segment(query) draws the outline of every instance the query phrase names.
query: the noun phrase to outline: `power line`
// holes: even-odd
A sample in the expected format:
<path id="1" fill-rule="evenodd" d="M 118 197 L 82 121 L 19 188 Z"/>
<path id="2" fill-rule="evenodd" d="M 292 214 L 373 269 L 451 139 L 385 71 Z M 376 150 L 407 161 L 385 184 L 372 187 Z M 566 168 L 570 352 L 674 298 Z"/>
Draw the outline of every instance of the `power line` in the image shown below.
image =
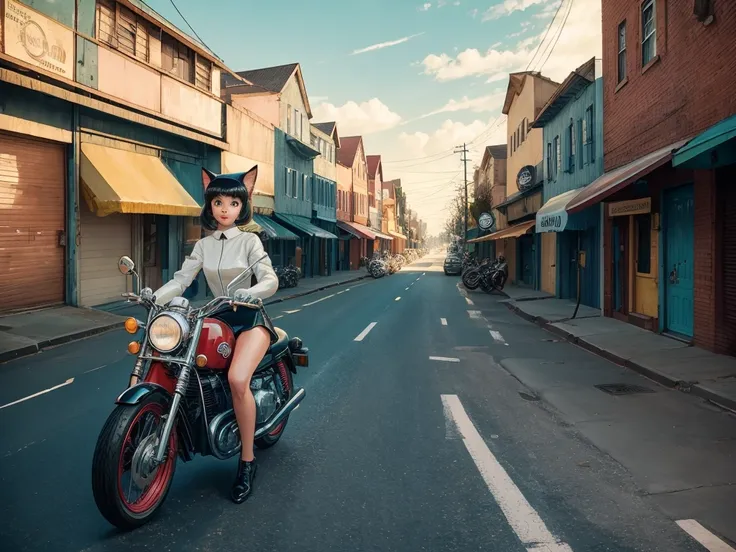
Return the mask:
<path id="1" fill-rule="evenodd" d="M 542 65 L 539 70 L 541 71 L 544 68 L 558 42 L 568 18 L 571 12 L 574 0 L 570 0 L 568 5 L 568 9 L 560 26 L 559 30 L 552 46 L 547 57 Z"/>
<path id="2" fill-rule="evenodd" d="M 464 228 L 464 237 L 467 236 L 468 224 L 467 212 L 468 210 L 468 194 L 467 189 L 468 185 L 467 172 L 467 164 L 468 160 L 467 156 L 468 150 L 464 142 L 461 150 L 459 145 L 455 148 L 455 153 L 462 153 L 462 161 L 464 165 L 464 195 L 465 199 Z"/>

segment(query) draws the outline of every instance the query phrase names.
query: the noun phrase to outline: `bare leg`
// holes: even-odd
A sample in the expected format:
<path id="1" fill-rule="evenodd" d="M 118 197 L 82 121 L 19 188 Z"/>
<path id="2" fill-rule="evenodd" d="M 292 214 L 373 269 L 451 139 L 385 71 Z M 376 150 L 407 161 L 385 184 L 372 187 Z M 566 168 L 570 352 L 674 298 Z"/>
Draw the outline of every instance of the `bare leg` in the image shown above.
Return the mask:
<path id="1" fill-rule="evenodd" d="M 250 330 L 241 333 L 237 339 L 232 363 L 229 370 L 228 377 L 233 399 L 233 403 L 242 443 L 241 457 L 242 461 L 252 461 L 254 457 L 253 451 L 256 414 L 256 408 L 254 398 L 250 389 L 251 378 L 256 368 L 265 355 L 270 344 L 270 334 L 266 329 L 258 326 Z"/>

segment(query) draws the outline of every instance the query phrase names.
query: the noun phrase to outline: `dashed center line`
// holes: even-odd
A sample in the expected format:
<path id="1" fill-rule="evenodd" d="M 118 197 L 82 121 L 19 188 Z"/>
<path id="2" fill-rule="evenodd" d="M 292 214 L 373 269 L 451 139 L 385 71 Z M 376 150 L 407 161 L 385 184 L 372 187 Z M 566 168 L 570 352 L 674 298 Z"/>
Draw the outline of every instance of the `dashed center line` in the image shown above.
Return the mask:
<path id="1" fill-rule="evenodd" d="M 296 313 L 301 311 L 301 309 L 294 309 L 296 310 L 282 311 L 286 314 L 291 314 Z"/>
<path id="2" fill-rule="evenodd" d="M 468 310 L 467 312 L 470 318 L 473 319 L 478 319 L 482 318 L 481 311 L 473 310 Z"/>
<path id="3" fill-rule="evenodd" d="M 362 341 L 369 334 L 372 329 L 376 326 L 377 322 L 372 322 L 353 340 L 358 342 Z"/>
<path id="4" fill-rule="evenodd" d="M 455 427 L 487 486 L 503 512 L 509 524 L 527 550 L 543 550 L 547 552 L 573 552 L 570 546 L 554 537 L 542 519 L 529 503 L 488 447 L 469 417 L 457 395 L 441 395 L 444 413 Z M 452 436 L 453 432 L 446 424 L 446 436 Z"/>
<path id="5" fill-rule="evenodd" d="M 301 305 L 304 307 L 313 305 L 330 298 L 334 297 L 337 294 L 333 294 L 326 296 L 312 302 Z"/>
<path id="6" fill-rule="evenodd" d="M 23 398 L 4 405 L 0 406 L 0 410 L 23 402 L 58 389 L 62 387 L 70 385 L 74 382 L 74 378 L 69 378 L 63 383 L 41 391 L 28 396 Z"/>
<path id="7" fill-rule="evenodd" d="M 500 344 L 508 345 L 503 337 L 501 333 L 495 330 L 489 330 L 491 335 L 496 342 Z"/>
<path id="8" fill-rule="evenodd" d="M 400 301 L 401 299 L 400 295 L 399 297 L 397 297 L 396 296 L 395 301 Z"/>
<path id="9" fill-rule="evenodd" d="M 474 305 L 474 303 L 470 298 L 466 297 L 465 298 L 465 299 L 468 305 Z"/>
<path id="10" fill-rule="evenodd" d="M 409 289 L 409 287 L 407 287 L 404 289 L 408 291 Z"/>
<path id="11" fill-rule="evenodd" d="M 446 326 L 448 325 L 447 320 L 446 318 L 441 318 L 440 317 L 441 325 Z"/>
<path id="12" fill-rule="evenodd" d="M 429 356 L 429 360 L 439 361 L 444 362 L 460 362 L 460 359 L 458 358 L 449 357 Z"/>
<path id="13" fill-rule="evenodd" d="M 681 520 L 675 521 L 679 526 L 704 547 L 710 552 L 736 552 L 733 547 L 730 546 L 717 537 L 695 520 L 690 519 L 688 520 Z"/>
<path id="14" fill-rule="evenodd" d="M 271 317 L 271 320 L 276 320 L 281 318 L 285 315 L 277 315 L 279 316 Z"/>

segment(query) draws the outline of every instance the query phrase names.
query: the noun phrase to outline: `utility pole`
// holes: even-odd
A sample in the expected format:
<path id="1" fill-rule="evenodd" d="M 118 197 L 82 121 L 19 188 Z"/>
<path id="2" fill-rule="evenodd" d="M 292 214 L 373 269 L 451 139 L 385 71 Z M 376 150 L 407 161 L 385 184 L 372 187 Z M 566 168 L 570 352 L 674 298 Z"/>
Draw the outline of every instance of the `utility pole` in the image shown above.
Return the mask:
<path id="1" fill-rule="evenodd" d="M 464 230 L 463 241 L 464 247 L 467 251 L 467 243 L 466 243 L 468 227 L 468 211 L 469 207 L 468 202 L 468 194 L 467 165 L 468 161 L 467 156 L 468 150 L 465 143 L 461 146 L 457 146 L 453 153 L 462 153 L 462 159 L 464 166 L 464 196 L 465 200 L 464 209 Z"/>

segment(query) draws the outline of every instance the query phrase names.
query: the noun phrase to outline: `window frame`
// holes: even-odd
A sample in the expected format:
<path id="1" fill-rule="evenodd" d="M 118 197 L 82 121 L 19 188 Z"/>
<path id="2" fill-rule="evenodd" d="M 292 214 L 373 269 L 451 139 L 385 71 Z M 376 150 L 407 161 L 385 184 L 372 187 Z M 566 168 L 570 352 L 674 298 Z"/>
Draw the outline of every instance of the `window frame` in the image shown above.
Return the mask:
<path id="1" fill-rule="evenodd" d="M 650 63 L 657 57 L 657 46 L 656 42 L 657 34 L 656 7 L 656 0 L 644 0 L 641 5 L 640 13 L 641 25 L 641 55 L 642 67 L 646 67 Z M 652 29 L 650 33 L 645 35 L 645 11 L 649 9 L 651 6 L 651 21 Z M 645 57 L 647 53 L 645 44 L 651 39 L 651 56 L 647 59 Z"/>
<path id="2" fill-rule="evenodd" d="M 617 84 L 620 84 L 627 79 L 627 21 L 625 18 L 617 27 Z"/>

